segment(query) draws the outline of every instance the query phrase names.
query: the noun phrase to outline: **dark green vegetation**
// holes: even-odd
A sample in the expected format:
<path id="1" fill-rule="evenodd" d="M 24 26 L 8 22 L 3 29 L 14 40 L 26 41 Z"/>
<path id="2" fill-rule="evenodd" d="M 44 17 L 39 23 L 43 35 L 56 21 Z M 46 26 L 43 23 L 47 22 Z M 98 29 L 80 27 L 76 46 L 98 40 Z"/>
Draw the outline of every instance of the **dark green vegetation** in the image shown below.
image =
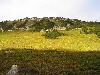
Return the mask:
<path id="1" fill-rule="evenodd" d="M 36 72 L 37 73 L 39 74 L 37 75 L 59 75 L 57 74 L 62 75 L 100 75 L 100 52 L 98 51 L 79 52 L 64 51 L 50 50 L 39 50 L 23 49 L 4 49 L 6 50 L 1 50 L 0 53 L 0 75 L 4 75 L 8 72 L 10 68 L 13 64 L 17 64 L 19 69 L 19 74 L 22 75 L 27 75 L 27 72 L 29 68 L 33 68 Z"/>
<path id="2" fill-rule="evenodd" d="M 82 31 L 86 34 L 92 34 L 93 33 L 97 35 L 97 37 L 100 37 L 100 22 L 87 22 L 89 23 L 84 23 L 84 25 L 82 27 Z"/>
<path id="3" fill-rule="evenodd" d="M 70 30 L 75 29 L 82 28 L 82 32 L 84 32 L 86 34 L 90 34 L 95 33 L 99 38 L 100 36 L 100 22 L 94 22 L 90 21 L 90 22 L 83 21 L 76 19 L 72 19 L 60 17 L 46 17 L 40 18 L 34 17 L 30 18 L 26 17 L 27 18 L 11 21 L 4 21 L 0 22 L 0 29 L 2 32 L 12 30 L 25 30 L 29 31 L 40 32 L 42 30 L 44 31 L 48 29 L 53 30 L 53 29 L 60 30 L 60 29 L 63 30 Z"/>
<path id="4" fill-rule="evenodd" d="M 65 35 L 65 34 L 60 32 L 56 30 L 52 30 L 54 31 L 48 31 L 44 34 L 42 35 L 46 37 L 44 38 L 51 39 L 55 39 L 60 36 Z"/>

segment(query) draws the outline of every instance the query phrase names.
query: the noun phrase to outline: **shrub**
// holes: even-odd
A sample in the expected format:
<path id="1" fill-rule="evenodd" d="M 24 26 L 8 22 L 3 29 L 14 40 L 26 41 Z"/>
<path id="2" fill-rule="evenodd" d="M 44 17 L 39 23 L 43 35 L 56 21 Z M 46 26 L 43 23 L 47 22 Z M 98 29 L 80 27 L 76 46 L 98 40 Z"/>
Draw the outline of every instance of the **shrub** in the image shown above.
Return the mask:
<path id="1" fill-rule="evenodd" d="M 97 37 L 100 38 L 100 32 L 96 32 Z"/>
<path id="2" fill-rule="evenodd" d="M 98 25 L 96 28 L 95 26 L 95 30 L 94 33 L 98 36 L 96 37 L 100 38 L 100 27 Z"/>
<path id="3" fill-rule="evenodd" d="M 65 35 L 63 33 L 56 31 L 58 30 L 52 30 L 54 31 L 49 31 L 42 35 L 46 37 L 44 38 L 51 39 L 55 39 L 60 36 Z"/>
<path id="4" fill-rule="evenodd" d="M 94 33 L 95 29 L 94 27 L 82 27 L 82 32 L 84 32 L 86 34 L 90 34 Z"/>

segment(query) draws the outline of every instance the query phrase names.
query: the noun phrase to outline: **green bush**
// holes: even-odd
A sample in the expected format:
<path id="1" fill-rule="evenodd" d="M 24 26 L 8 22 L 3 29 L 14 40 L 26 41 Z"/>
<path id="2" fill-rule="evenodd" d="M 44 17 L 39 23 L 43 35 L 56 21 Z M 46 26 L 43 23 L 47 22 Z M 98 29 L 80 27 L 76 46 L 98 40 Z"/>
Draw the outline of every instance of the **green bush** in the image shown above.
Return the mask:
<path id="1" fill-rule="evenodd" d="M 42 35 L 46 37 L 44 38 L 51 39 L 57 39 L 57 37 L 64 35 L 64 34 L 57 31 L 58 30 L 52 30 L 54 31 L 49 31 Z"/>
<path id="2" fill-rule="evenodd" d="M 96 32 L 97 37 L 100 38 L 100 32 Z"/>
<path id="3" fill-rule="evenodd" d="M 95 29 L 94 27 L 82 27 L 82 32 L 86 34 L 90 34 L 94 33 Z"/>
<path id="4" fill-rule="evenodd" d="M 96 27 L 95 28 L 94 34 L 95 33 L 99 39 L 100 37 L 100 26 L 98 26 Z"/>
<path id="5" fill-rule="evenodd" d="M 87 33 L 88 28 L 84 26 L 83 28 L 82 26 L 82 31 L 86 34 L 88 34 L 88 31 Z"/>

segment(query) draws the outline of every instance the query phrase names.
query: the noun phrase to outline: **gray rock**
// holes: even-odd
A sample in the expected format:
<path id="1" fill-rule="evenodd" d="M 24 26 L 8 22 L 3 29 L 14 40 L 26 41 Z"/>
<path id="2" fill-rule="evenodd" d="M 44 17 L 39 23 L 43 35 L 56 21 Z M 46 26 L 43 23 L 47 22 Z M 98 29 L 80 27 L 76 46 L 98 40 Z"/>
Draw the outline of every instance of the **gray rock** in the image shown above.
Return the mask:
<path id="1" fill-rule="evenodd" d="M 17 65 L 12 65 L 12 66 L 10 70 L 6 75 L 18 75 L 18 69 Z"/>
<path id="2" fill-rule="evenodd" d="M 6 50 L 5 53 L 11 53 L 14 52 L 10 50 Z"/>

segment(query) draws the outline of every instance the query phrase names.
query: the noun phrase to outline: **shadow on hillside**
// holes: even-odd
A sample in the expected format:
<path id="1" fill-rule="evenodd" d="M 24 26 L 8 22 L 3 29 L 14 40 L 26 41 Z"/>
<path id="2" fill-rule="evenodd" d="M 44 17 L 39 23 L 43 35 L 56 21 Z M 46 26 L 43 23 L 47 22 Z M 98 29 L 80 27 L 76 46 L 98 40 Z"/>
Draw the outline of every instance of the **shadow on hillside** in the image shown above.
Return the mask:
<path id="1" fill-rule="evenodd" d="M 95 75 L 93 74 L 99 75 L 100 73 L 100 52 L 98 51 L 79 52 L 67 51 L 66 52 L 61 50 L 62 51 L 52 50 L 41 50 L 25 49 L 5 49 L 0 51 L 0 75 L 4 75 L 10 70 L 11 66 L 15 64 L 16 65 L 18 65 L 18 68 L 19 72 L 18 70 L 19 75 L 31 75 L 28 73 L 32 73 L 31 72 L 38 75 L 56 75 L 60 74 L 65 75 Z"/>

